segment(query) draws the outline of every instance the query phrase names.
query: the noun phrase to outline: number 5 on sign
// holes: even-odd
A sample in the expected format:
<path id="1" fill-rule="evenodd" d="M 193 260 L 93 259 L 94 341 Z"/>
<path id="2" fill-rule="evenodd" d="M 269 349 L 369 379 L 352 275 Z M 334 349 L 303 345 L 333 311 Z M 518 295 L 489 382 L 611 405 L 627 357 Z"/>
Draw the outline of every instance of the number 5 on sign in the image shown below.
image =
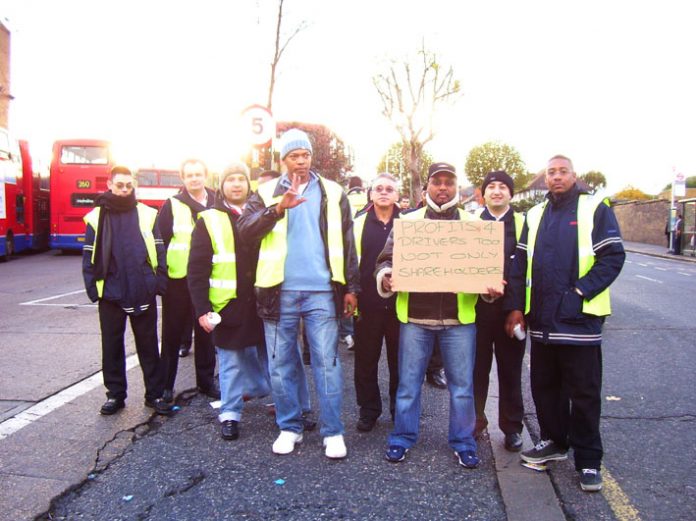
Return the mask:
<path id="1" fill-rule="evenodd" d="M 253 145 L 260 146 L 265 145 L 274 137 L 276 129 L 272 114 L 266 107 L 259 105 L 251 105 L 242 111 L 242 123 L 245 134 L 248 132 L 250 141 Z"/>

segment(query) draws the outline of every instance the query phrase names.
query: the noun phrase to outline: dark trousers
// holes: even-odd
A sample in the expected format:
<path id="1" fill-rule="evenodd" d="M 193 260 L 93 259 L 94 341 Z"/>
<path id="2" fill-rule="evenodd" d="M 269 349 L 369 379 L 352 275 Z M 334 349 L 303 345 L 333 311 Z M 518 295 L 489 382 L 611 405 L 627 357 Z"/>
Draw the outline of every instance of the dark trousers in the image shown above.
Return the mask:
<path id="1" fill-rule="evenodd" d="M 150 401 L 161 397 L 163 388 L 163 375 L 158 346 L 157 329 L 157 311 L 156 302 L 154 298 L 147 311 L 138 315 L 129 315 L 118 305 L 108 301 L 100 300 L 98 306 L 100 324 L 102 348 L 102 368 L 104 384 L 107 389 L 107 397 L 121 400 L 125 400 L 127 396 L 126 361 L 125 350 L 125 332 L 127 316 L 129 317 L 145 386 L 145 398 Z"/>
<path id="2" fill-rule="evenodd" d="M 508 337 L 504 330 L 505 313 L 494 308 L 479 312 L 481 304 L 477 308 L 476 326 L 477 330 L 476 343 L 476 356 L 474 370 L 474 392 L 477 430 L 482 430 L 488 423 L 485 413 L 485 408 L 489 386 L 489 377 L 494 354 L 496 360 L 498 376 L 499 396 L 499 427 L 504 434 L 521 433 L 524 409 L 521 388 L 521 371 L 526 341 Z"/>
<path id="3" fill-rule="evenodd" d="M 386 344 L 387 361 L 389 372 L 389 382 L 390 412 L 393 418 L 398 382 L 398 357 L 399 335 L 400 326 L 394 310 L 380 309 L 376 310 L 363 311 L 355 323 L 355 352 L 354 379 L 357 402 L 360 409 L 360 417 L 375 421 L 382 414 L 382 403 L 378 380 L 378 367 L 382 349 L 383 339 Z"/>
<path id="4" fill-rule="evenodd" d="M 601 346 L 582 346 L 547 344 L 531 341 L 531 389 L 537 413 L 542 439 L 551 439 L 562 448 L 573 447 L 576 470 L 587 468 L 600 469 L 603 452 L 600 431 L 602 363 Z"/>
<path id="5" fill-rule="evenodd" d="M 215 354 L 211 336 L 201 328 L 194 313 L 186 278 L 182 279 L 173 279 L 169 278 L 166 293 L 162 300 L 162 357 L 165 375 L 164 388 L 173 391 L 178 369 L 179 356 L 178 351 L 187 320 L 193 319 L 194 343 L 194 360 L 197 386 L 207 390 L 214 386 Z"/>
<path id="6" fill-rule="evenodd" d="M 444 368 L 438 340 L 439 339 L 435 338 L 432 355 L 431 356 L 426 370 L 426 374 L 431 374 L 436 373 Z"/>
<path id="7" fill-rule="evenodd" d="M 193 322 L 194 318 L 192 315 L 188 321 L 187 321 L 183 330 L 180 347 L 184 347 L 190 349 L 192 345 L 193 326 Z"/>

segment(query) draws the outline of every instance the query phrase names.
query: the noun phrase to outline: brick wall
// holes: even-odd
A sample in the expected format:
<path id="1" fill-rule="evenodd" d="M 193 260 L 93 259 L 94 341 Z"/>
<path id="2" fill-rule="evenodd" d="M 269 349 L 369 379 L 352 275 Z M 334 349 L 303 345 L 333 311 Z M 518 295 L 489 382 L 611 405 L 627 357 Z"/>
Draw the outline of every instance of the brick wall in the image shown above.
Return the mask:
<path id="1" fill-rule="evenodd" d="M 645 243 L 666 246 L 665 227 L 669 213 L 670 202 L 664 198 L 646 201 L 634 201 L 626 203 L 618 203 L 613 207 L 620 226 L 623 239 L 627 241 Z"/>
<path id="2" fill-rule="evenodd" d="M 0 127 L 8 128 L 8 117 L 10 97 L 11 92 L 10 87 L 10 34 L 8 29 L 0 21 Z"/>

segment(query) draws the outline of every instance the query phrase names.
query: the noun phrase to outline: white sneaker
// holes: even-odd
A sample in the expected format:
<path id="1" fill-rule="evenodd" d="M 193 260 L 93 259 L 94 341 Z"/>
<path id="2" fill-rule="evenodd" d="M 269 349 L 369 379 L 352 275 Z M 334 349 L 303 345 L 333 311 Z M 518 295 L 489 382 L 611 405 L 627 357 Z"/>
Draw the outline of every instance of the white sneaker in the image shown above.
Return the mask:
<path id="1" fill-rule="evenodd" d="M 347 350 L 353 350 L 355 344 L 352 335 L 348 334 L 343 338 L 343 342 L 345 343 Z"/>
<path id="2" fill-rule="evenodd" d="M 302 433 L 297 433 L 290 431 L 281 431 L 280 434 L 273 444 L 272 449 L 273 453 L 283 455 L 292 453 L 296 443 L 301 443 L 303 439 Z"/>
<path id="3" fill-rule="evenodd" d="M 335 459 L 341 459 L 347 457 L 347 449 L 344 440 L 343 435 L 335 435 L 323 438 L 323 444 L 325 447 L 325 454 L 328 458 Z"/>

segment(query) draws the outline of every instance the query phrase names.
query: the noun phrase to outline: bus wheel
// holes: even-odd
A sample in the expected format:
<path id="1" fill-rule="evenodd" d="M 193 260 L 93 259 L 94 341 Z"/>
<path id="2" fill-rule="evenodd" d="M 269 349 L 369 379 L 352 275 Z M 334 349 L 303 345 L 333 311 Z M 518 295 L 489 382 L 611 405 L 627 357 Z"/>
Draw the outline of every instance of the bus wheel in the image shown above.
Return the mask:
<path id="1" fill-rule="evenodd" d="M 14 242 L 14 237 L 12 233 L 8 232 L 6 239 L 6 248 L 5 256 L 1 258 L 5 261 L 9 261 L 13 255 L 15 251 Z"/>

